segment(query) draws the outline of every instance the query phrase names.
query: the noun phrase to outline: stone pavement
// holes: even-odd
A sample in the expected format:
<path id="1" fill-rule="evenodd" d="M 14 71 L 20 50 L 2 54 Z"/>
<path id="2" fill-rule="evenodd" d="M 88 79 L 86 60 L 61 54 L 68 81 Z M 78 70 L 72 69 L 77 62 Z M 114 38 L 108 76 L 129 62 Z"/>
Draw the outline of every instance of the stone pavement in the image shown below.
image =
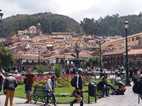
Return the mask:
<path id="1" fill-rule="evenodd" d="M 103 98 L 98 100 L 97 103 L 91 104 L 86 104 L 83 106 L 142 106 L 142 100 L 140 104 L 138 104 L 138 99 L 137 95 L 133 93 L 131 89 L 133 88 L 129 87 L 128 87 L 125 95 L 121 96 L 112 96 Z M 15 102 L 14 100 L 15 105 L 13 106 L 41 106 L 40 104 L 34 105 L 36 104 L 22 104 L 26 101 L 23 99 L 15 98 Z M 4 106 L 4 98 L 5 100 L 4 96 L 1 96 L 0 99 L 0 106 Z M 69 106 L 68 104 L 64 104 L 60 105 L 59 104 L 56 106 Z M 73 105 L 76 106 L 80 106 L 78 105 Z"/>

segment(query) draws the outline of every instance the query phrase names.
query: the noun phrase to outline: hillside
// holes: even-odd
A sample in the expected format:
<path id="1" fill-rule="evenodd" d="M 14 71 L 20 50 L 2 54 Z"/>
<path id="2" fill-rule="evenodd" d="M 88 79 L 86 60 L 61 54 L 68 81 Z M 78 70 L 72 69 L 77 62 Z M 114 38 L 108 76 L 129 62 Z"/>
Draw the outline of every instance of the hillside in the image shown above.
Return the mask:
<path id="1" fill-rule="evenodd" d="M 125 18 L 126 19 L 128 19 L 129 23 L 129 27 L 128 31 L 129 35 L 137 33 L 142 32 L 142 13 L 141 13 L 138 15 L 119 16 L 119 14 L 116 14 L 111 16 L 107 16 L 103 18 L 99 18 L 98 20 L 87 18 L 85 18 L 79 23 L 75 20 L 67 16 L 57 14 L 49 13 L 37 13 L 39 14 L 27 15 L 18 15 L 9 17 L 5 19 L 4 18 L 1 24 L 0 22 L 0 37 L 6 37 L 15 34 L 18 30 L 22 30 L 27 28 L 33 25 L 37 25 L 37 23 L 40 23 L 41 25 L 41 29 L 43 33 L 60 32 L 83 32 L 87 34 L 97 35 L 102 36 L 123 35 L 125 34 L 124 25 Z"/>
<path id="2" fill-rule="evenodd" d="M 129 22 L 129 26 L 128 31 L 129 35 L 137 33 L 142 32 L 142 13 L 138 14 L 140 15 L 133 15 L 123 16 L 119 16 L 119 14 L 116 14 L 111 16 L 107 16 L 103 18 L 99 18 L 98 20 L 86 18 L 83 19 L 83 21 L 81 21 L 81 25 L 84 31 L 85 32 L 90 34 L 94 34 L 95 33 L 97 35 L 105 36 L 118 35 L 124 35 L 125 33 L 124 26 L 124 22 L 127 18 Z"/>
<path id="3" fill-rule="evenodd" d="M 61 15 L 49 13 L 38 13 L 40 14 L 26 15 L 18 15 L 9 17 L 5 19 L 4 18 L 1 24 L 0 22 L 0 37 L 5 37 L 15 34 L 18 30 L 22 30 L 27 28 L 33 25 L 37 25 L 37 23 L 40 23 L 41 25 L 41 29 L 43 32 L 43 33 L 60 32 L 80 32 L 81 29 L 79 23 L 73 19 L 69 17 Z"/>

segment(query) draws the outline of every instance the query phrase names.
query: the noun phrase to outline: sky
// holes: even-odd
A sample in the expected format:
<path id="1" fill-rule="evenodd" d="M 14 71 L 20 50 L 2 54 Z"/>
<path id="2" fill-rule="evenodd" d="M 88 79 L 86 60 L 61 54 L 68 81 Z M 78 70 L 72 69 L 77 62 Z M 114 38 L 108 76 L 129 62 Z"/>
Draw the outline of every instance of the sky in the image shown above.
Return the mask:
<path id="1" fill-rule="evenodd" d="M 73 18 L 78 21 L 80 21 L 84 18 L 88 17 L 89 18 L 93 18 L 97 19 L 100 17 L 105 17 L 106 15 L 110 15 L 117 14 L 117 13 L 122 16 L 130 14 L 139 14 L 142 10 L 142 0 L 0 0 L 0 8 L 3 12 L 4 13 L 4 17 L 6 17 L 18 14 L 32 14 L 42 12 L 50 12 L 65 15 L 69 16 Z"/>

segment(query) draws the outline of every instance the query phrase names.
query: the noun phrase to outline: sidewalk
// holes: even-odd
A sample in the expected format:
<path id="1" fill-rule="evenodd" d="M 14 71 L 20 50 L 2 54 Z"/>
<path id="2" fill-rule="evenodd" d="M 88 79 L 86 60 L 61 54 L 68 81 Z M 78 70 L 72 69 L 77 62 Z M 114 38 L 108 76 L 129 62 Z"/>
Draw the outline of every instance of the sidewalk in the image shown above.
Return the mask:
<path id="1" fill-rule="evenodd" d="M 140 104 L 138 104 L 138 99 L 137 95 L 133 93 L 131 89 L 133 88 L 129 87 L 128 87 L 125 95 L 119 96 L 112 96 L 104 98 L 98 100 L 97 103 L 91 104 L 86 104 L 83 106 L 142 106 L 142 100 Z M 36 104 L 24 104 L 25 100 L 23 99 L 15 98 L 15 102 L 14 100 L 15 105 L 13 106 L 40 106 L 40 104 L 34 105 Z M 4 101 L 5 97 L 3 96 L 0 97 L 0 102 L 1 102 L 0 106 L 4 106 Z M 56 106 L 69 106 L 69 104 L 59 104 Z M 73 105 L 76 106 L 80 106 L 78 105 Z"/>

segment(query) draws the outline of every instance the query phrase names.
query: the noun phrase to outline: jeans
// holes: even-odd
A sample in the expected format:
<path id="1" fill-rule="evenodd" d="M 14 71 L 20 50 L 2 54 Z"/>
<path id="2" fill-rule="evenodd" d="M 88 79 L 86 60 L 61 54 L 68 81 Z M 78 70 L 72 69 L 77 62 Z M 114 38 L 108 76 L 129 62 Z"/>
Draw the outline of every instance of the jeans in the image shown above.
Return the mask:
<path id="1" fill-rule="evenodd" d="M 70 103 L 70 106 L 73 106 L 74 103 L 77 103 L 77 100 L 76 99 L 74 100 Z M 80 106 L 83 106 L 83 100 L 80 101 Z"/>
<path id="2" fill-rule="evenodd" d="M 45 104 L 49 104 L 49 100 L 51 100 L 53 102 L 54 106 L 56 106 L 56 101 L 55 96 L 53 92 L 46 91 L 46 99 Z"/>
<path id="3" fill-rule="evenodd" d="M 104 97 L 105 96 L 109 96 L 109 87 L 106 87 L 102 89 L 102 96 Z"/>

